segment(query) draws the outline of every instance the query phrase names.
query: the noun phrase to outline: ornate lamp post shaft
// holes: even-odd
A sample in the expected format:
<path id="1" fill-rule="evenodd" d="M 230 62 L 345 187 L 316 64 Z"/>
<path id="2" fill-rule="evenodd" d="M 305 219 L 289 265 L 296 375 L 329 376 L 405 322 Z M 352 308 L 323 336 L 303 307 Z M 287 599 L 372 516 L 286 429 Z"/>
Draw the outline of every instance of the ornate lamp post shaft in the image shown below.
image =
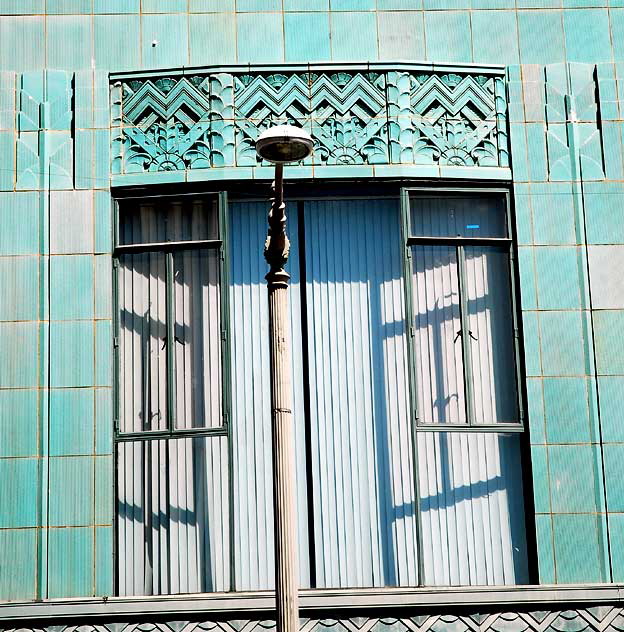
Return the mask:
<path id="1" fill-rule="evenodd" d="M 271 269 L 266 276 L 268 286 L 270 343 L 273 470 L 274 518 L 276 609 L 278 632 L 298 632 L 299 626 L 298 609 L 298 562 L 297 558 L 294 449 L 294 436 L 292 415 L 291 366 L 289 339 L 288 288 L 289 274 L 283 269 L 288 257 L 289 243 L 285 230 L 286 220 L 283 198 L 282 164 L 276 164 L 274 196 L 268 218 L 269 228 L 264 255 Z"/>
<path id="2" fill-rule="evenodd" d="M 295 494 L 294 434 L 292 412 L 291 362 L 289 343 L 288 287 L 289 275 L 284 269 L 289 253 L 289 241 L 286 234 L 286 220 L 283 196 L 283 164 L 302 160 L 312 152 L 313 141 L 309 134 L 302 129 L 288 125 L 267 129 L 257 140 L 256 149 L 259 156 L 275 164 L 274 194 L 268 218 L 269 227 L 264 253 L 270 269 L 267 275 L 269 308 L 269 334 L 271 378 L 272 437 L 273 459 L 273 492 L 275 560 L 276 612 L 277 632 L 299 632 L 298 594 L 297 528 Z"/>

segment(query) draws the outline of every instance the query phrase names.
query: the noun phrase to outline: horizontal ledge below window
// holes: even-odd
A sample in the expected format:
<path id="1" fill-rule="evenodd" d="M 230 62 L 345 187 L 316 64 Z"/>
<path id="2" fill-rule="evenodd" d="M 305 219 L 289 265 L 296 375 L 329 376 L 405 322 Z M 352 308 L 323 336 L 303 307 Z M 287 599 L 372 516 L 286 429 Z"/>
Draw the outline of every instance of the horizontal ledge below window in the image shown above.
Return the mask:
<path id="1" fill-rule="evenodd" d="M 205 436 L 225 436 L 229 433 L 226 426 L 212 428 L 201 428 L 171 431 L 153 431 L 126 433 L 116 433 L 115 438 L 115 442 L 149 441 L 152 440 L 165 440 L 190 438 Z"/>
<path id="2" fill-rule="evenodd" d="M 311 611 L 332 611 L 332 618 L 340 618 L 340 611 L 344 611 L 347 617 L 351 611 L 409 609 L 409 611 L 436 612 L 458 608 L 479 612 L 484 609 L 510 611 L 517 609 L 547 610 L 549 604 L 553 610 L 566 610 L 570 604 L 589 606 L 617 602 L 624 598 L 624 584 L 584 584 L 575 585 L 513 586 L 487 587 L 349 589 L 301 590 L 300 595 L 300 609 L 303 615 Z M 122 597 L 55 599 L 33 602 L 8 603 L 0 604 L 0 621 L 28 621 L 46 619 L 52 624 L 55 620 L 77 618 L 83 626 L 92 618 L 145 617 L 161 619 L 172 615 L 179 619 L 194 620 L 239 613 L 254 617 L 273 618 L 275 610 L 274 592 L 257 592 L 223 593 L 145 597 Z"/>
<path id="3" fill-rule="evenodd" d="M 152 251 L 164 251 L 173 250 L 219 248 L 222 244 L 222 240 L 192 240 L 187 241 L 165 242 L 159 242 L 135 244 L 125 244 L 116 246 L 115 251 L 116 255 L 127 253 L 138 253 Z"/>
<path id="4" fill-rule="evenodd" d="M 408 246 L 423 245 L 484 245 L 498 246 L 511 244 L 512 240 L 508 238 L 480 237 L 450 237 L 446 236 L 440 237 L 418 236 L 412 236 L 407 239 Z"/>
<path id="5" fill-rule="evenodd" d="M 481 425 L 477 424 L 470 425 L 466 424 L 416 424 L 415 428 L 417 432 L 458 432 L 477 433 L 481 432 L 490 433 L 520 433 L 524 432 L 524 426 L 521 424 L 485 424 Z"/>

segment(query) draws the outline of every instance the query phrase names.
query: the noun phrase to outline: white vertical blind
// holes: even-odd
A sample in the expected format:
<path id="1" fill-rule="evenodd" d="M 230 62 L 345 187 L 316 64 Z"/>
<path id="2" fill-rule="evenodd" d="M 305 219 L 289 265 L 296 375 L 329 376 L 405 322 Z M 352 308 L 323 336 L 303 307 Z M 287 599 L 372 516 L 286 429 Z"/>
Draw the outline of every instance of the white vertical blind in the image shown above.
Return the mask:
<path id="1" fill-rule="evenodd" d="M 479 585 L 520 584 L 528 581 L 519 439 L 518 435 L 506 436 L 493 433 L 421 432 L 418 436 L 418 468 L 423 550 L 424 585 Z"/>
<path id="2" fill-rule="evenodd" d="M 414 502 L 413 455 L 409 421 L 404 307 L 400 249 L 398 201 L 372 200 L 305 202 L 306 268 L 309 338 L 312 459 L 314 493 L 314 515 L 317 585 L 323 587 L 417 585 L 417 541 Z"/>
<path id="3" fill-rule="evenodd" d="M 267 589 L 274 587 L 274 565 L 270 381 L 270 366 L 268 340 L 268 295 L 265 277 L 268 267 L 262 254 L 267 231 L 268 202 L 236 202 L 230 206 L 230 253 L 231 373 L 233 398 L 232 409 L 232 453 L 235 590 Z M 303 366 L 301 333 L 297 204 L 289 200 L 286 208 L 291 249 L 286 269 L 290 275 L 289 306 L 291 322 L 291 342 L 293 405 L 293 421 L 295 429 L 297 503 L 300 587 L 310 587 L 305 434 L 305 418 L 303 400 Z"/>
<path id="4" fill-rule="evenodd" d="M 466 246 L 465 254 L 467 306 L 471 369 L 473 391 L 474 423 L 509 423 L 518 422 L 518 414 L 513 326 L 510 285 L 509 254 L 503 250 L 481 246 Z"/>
<path id="5" fill-rule="evenodd" d="M 229 589 L 229 533 L 227 437 L 197 437 L 162 440 L 122 442 L 117 445 L 118 470 L 118 526 L 119 595 L 141 595 L 223 591 Z"/>
<path id="6" fill-rule="evenodd" d="M 118 289 L 120 306 L 119 318 L 120 334 L 120 383 L 119 387 L 120 427 L 121 432 L 134 432 L 167 429 L 167 412 L 166 310 L 166 263 L 164 253 L 146 253 L 141 254 L 124 254 L 119 259 Z"/>
<path id="7" fill-rule="evenodd" d="M 418 414 L 420 423 L 467 423 L 466 411 L 463 356 L 462 349 L 459 283 L 456 248 L 448 246 L 427 246 L 412 246 L 412 283 L 414 314 L 414 334 L 417 400 Z"/>
<path id="8" fill-rule="evenodd" d="M 173 254 L 174 318 L 176 428 L 182 429 L 208 427 L 222 426 L 221 401 L 221 332 L 219 278 L 219 253 L 215 250 L 183 250 Z"/>

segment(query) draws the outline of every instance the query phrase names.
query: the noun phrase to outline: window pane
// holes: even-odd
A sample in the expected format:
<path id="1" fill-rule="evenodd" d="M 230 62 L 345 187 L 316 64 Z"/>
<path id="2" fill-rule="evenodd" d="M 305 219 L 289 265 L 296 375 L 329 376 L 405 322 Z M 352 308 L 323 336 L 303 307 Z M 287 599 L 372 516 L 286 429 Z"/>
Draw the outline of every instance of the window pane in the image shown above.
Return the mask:
<path id="1" fill-rule="evenodd" d="M 173 200 L 165 198 L 138 202 L 133 200 L 119 201 L 119 245 L 157 242 L 218 239 L 218 220 L 217 201 L 211 197 L 206 199 L 190 196 Z"/>
<path id="2" fill-rule="evenodd" d="M 527 582 L 528 576 L 520 449 L 520 437 L 516 435 L 506 436 L 493 433 L 422 432 L 417 435 L 418 449 L 418 473 L 422 530 L 424 583 L 437 586 L 518 584 Z"/>
<path id="3" fill-rule="evenodd" d="M 213 427 L 222 425 L 221 416 L 221 334 L 219 280 L 219 252 L 215 250 L 197 250 L 174 253 L 174 291 L 175 319 L 174 323 L 176 428 L 190 428 Z"/>
<path id="4" fill-rule="evenodd" d="M 411 224 L 411 236 L 448 237 L 507 237 L 505 205 L 503 197 L 487 196 L 456 197 L 447 195 L 443 197 L 425 196 L 410 196 Z"/>
<path id="5" fill-rule="evenodd" d="M 223 591 L 229 588 L 229 525 L 227 443 L 226 437 L 197 438 L 150 441 L 122 442 L 117 444 L 117 466 L 119 595 L 149 595 Z"/>
<path id="6" fill-rule="evenodd" d="M 466 423 L 462 348 L 459 286 L 456 248 L 447 246 L 412 246 L 413 274 L 414 335 L 418 416 L 420 423 Z"/>
<path id="7" fill-rule="evenodd" d="M 121 256 L 119 260 L 119 274 L 120 374 L 119 399 L 121 432 L 131 432 L 167 429 L 166 356 L 166 282 L 165 257 L 161 252 Z"/>
<path id="8" fill-rule="evenodd" d="M 510 285 L 509 254 L 503 248 L 479 247 L 465 247 L 465 259 L 467 291 L 468 328 L 470 332 L 471 366 L 475 423 L 518 422 L 518 416 L 514 342 Z"/>

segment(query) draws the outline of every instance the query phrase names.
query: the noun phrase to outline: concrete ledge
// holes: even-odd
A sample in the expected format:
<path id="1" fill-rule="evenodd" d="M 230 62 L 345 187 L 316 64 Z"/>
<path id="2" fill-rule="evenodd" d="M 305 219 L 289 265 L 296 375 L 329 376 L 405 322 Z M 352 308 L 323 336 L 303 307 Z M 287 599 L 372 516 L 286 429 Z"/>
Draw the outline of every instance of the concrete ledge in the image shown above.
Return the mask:
<path id="1" fill-rule="evenodd" d="M 307 590 L 301 592 L 300 605 L 302 615 L 329 610 L 335 616 L 342 612 L 349 617 L 353 611 L 374 610 L 378 613 L 387 609 L 394 611 L 406 609 L 414 613 L 438 612 L 461 609 L 477 613 L 484 611 L 549 610 L 565 610 L 572 606 L 588 607 L 618 603 L 624 595 L 624 584 L 607 584 L 603 585 L 578 585 L 450 588 L 411 588 Z M 222 618 L 236 614 L 251 615 L 255 618 L 272 618 L 274 606 L 273 592 L 241 592 L 167 596 L 58 599 L 35 602 L 10 602 L 0 604 L 0 621 L 66 620 L 79 617 L 84 623 L 85 616 L 112 619 L 141 617 L 158 618 L 182 615 L 186 618 L 213 617 Z"/>

